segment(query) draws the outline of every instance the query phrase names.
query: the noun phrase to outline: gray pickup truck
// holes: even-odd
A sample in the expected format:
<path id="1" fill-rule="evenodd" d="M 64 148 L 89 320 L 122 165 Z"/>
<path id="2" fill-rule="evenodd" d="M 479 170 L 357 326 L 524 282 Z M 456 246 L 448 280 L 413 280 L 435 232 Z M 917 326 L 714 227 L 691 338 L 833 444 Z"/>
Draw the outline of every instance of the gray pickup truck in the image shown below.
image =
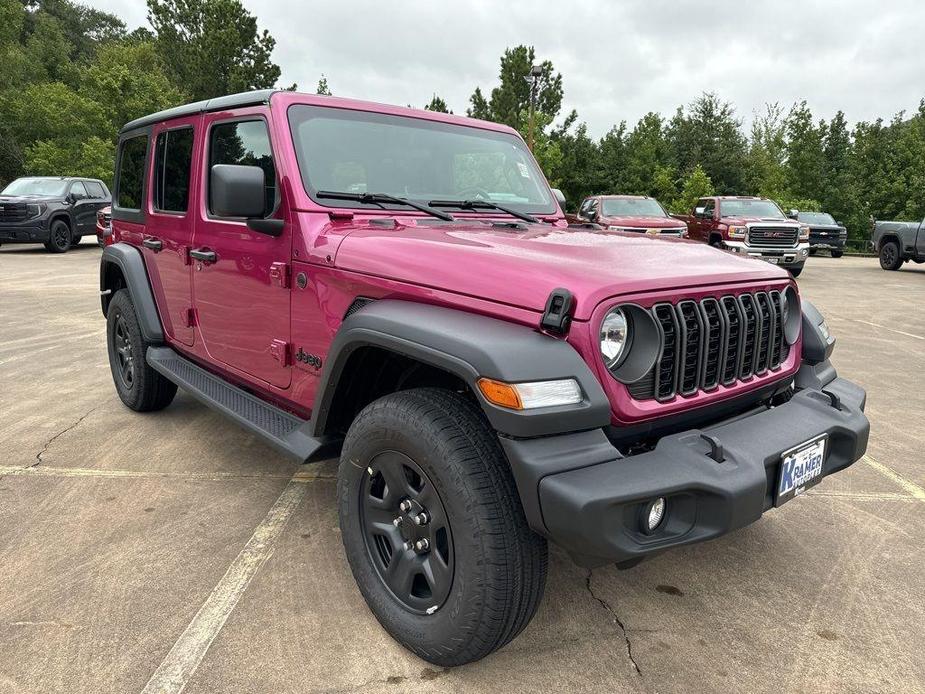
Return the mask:
<path id="1" fill-rule="evenodd" d="M 911 260 L 917 263 L 925 263 L 925 220 L 917 222 L 875 221 L 872 239 L 872 243 L 879 256 L 881 267 L 886 270 L 898 270 L 906 261 Z"/>

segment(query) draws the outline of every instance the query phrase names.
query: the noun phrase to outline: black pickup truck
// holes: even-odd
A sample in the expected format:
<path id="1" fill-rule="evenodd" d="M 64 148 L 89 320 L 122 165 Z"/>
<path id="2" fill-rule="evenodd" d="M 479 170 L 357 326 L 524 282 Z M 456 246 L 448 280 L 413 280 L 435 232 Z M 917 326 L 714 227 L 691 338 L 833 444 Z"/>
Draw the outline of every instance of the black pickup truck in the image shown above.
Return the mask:
<path id="1" fill-rule="evenodd" d="M 872 243 L 879 256 L 881 267 L 886 270 L 898 270 L 907 261 L 911 260 L 917 263 L 925 263 L 925 219 L 917 222 L 885 221 L 875 221 L 872 237 Z"/>

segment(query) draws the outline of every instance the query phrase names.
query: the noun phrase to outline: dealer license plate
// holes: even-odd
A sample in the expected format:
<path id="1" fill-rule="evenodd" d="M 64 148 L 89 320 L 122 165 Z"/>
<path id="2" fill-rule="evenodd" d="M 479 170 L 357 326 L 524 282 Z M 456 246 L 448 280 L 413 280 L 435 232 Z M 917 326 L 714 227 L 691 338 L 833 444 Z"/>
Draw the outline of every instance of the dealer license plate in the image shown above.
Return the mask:
<path id="1" fill-rule="evenodd" d="M 824 435 L 813 440 L 802 444 L 789 451 L 782 456 L 775 506 L 779 506 L 793 498 L 821 481 L 827 436 Z"/>
<path id="2" fill-rule="evenodd" d="M 769 263 L 774 264 L 778 264 L 780 260 L 778 257 L 765 257 L 762 259 Z"/>

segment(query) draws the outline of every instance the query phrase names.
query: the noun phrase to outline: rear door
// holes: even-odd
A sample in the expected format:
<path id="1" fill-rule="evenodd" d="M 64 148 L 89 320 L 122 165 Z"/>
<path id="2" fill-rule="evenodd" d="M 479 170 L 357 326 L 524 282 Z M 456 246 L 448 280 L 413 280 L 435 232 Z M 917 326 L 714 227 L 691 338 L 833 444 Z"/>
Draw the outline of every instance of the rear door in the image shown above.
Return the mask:
<path id="1" fill-rule="evenodd" d="M 201 116 L 193 116 L 157 126 L 151 132 L 152 154 L 151 179 L 147 188 L 150 193 L 147 203 L 145 228 L 142 243 L 142 249 L 162 319 L 170 337 L 188 346 L 194 344 L 194 331 L 192 326 L 191 265 L 188 253 L 192 242 L 194 219 L 190 203 L 195 197 L 195 181 L 192 175 L 192 164 L 201 145 L 196 139 Z"/>
<path id="2" fill-rule="evenodd" d="M 220 217 L 212 211 L 208 180 L 212 165 L 221 164 L 259 166 L 264 170 L 266 183 L 265 217 L 284 217 L 285 201 L 280 197 L 271 132 L 262 108 L 256 107 L 203 116 L 205 150 L 201 175 L 204 182 L 197 206 L 198 215 L 192 248 L 200 257 L 207 256 L 208 260 L 194 260 L 193 289 L 197 321 L 205 348 L 212 359 L 280 388 L 287 388 L 290 382 L 289 354 L 290 316 L 288 281 L 292 229 L 288 224 L 277 238 L 251 230 L 244 219 Z"/>

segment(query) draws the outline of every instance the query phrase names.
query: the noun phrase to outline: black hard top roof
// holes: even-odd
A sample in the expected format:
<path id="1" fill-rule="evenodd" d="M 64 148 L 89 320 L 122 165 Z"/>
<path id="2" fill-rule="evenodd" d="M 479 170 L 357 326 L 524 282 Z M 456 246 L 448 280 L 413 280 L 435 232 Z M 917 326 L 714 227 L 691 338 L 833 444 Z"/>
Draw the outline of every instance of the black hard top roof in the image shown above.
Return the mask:
<path id="1" fill-rule="evenodd" d="M 121 134 L 171 119 L 208 112 L 268 103 L 271 95 L 279 90 L 268 89 L 251 91 L 209 99 L 168 109 L 133 120 L 123 126 L 120 131 Z"/>

